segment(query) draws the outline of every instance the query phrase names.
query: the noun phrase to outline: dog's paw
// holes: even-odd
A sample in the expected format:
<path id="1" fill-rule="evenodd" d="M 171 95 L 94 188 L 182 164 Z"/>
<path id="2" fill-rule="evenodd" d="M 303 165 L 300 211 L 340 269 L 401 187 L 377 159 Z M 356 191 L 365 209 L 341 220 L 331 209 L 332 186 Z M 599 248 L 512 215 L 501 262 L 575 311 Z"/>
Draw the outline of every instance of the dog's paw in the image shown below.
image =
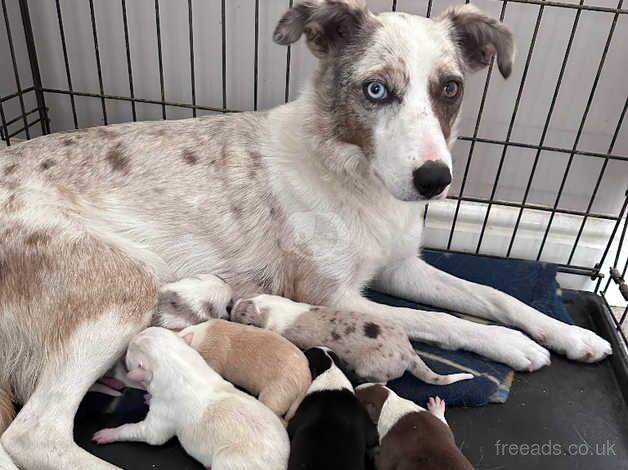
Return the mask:
<path id="1" fill-rule="evenodd" d="M 535 371 L 550 364 L 550 354 L 548 350 L 521 332 L 509 328 L 498 326 L 487 326 L 484 332 L 483 347 L 477 352 L 493 360 L 504 363 L 518 371 Z"/>
<path id="2" fill-rule="evenodd" d="M 115 429 L 109 428 L 105 428 L 95 433 L 91 440 L 100 445 L 104 444 L 108 444 L 116 441 L 115 436 Z"/>
<path id="3" fill-rule="evenodd" d="M 445 410 L 446 405 L 444 400 L 437 396 L 435 397 L 430 397 L 428 401 L 427 406 L 428 410 L 433 414 L 439 416 L 444 416 Z"/>
<path id="4" fill-rule="evenodd" d="M 597 362 L 612 354 L 611 344 L 592 331 L 573 325 L 561 324 L 556 331 L 546 334 L 544 344 L 551 349 L 568 357 L 569 359 L 588 363 Z"/>

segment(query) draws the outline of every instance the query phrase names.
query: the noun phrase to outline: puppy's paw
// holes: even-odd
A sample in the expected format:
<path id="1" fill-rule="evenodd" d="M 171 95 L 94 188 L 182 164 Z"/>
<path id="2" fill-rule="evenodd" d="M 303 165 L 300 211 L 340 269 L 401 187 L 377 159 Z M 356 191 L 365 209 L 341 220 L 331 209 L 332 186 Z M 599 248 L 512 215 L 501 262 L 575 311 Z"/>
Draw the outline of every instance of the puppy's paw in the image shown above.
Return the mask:
<path id="1" fill-rule="evenodd" d="M 116 441 L 116 430 L 111 428 L 105 428 L 95 433 L 91 440 L 100 445 L 104 444 L 108 444 Z"/>
<path id="2" fill-rule="evenodd" d="M 445 401 L 440 398 L 441 397 L 435 396 L 437 397 L 430 397 L 427 404 L 428 409 L 432 414 L 437 415 L 444 416 L 446 406 Z"/>

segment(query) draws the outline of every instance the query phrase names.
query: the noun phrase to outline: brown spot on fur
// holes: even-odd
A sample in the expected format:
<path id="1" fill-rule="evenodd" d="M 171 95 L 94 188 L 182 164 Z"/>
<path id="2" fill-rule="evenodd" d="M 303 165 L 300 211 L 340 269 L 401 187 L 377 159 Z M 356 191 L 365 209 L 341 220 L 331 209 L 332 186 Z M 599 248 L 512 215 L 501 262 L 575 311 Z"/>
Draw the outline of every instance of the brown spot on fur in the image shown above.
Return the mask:
<path id="1" fill-rule="evenodd" d="M 40 165 L 40 169 L 41 171 L 45 171 L 49 169 L 53 166 L 56 165 L 56 161 L 52 159 L 45 159 Z"/>
<path id="2" fill-rule="evenodd" d="M 185 162 L 190 165 L 196 165 L 198 162 L 198 156 L 192 151 L 188 149 L 185 149 L 182 154 L 182 156 Z"/>
<path id="3" fill-rule="evenodd" d="M 2 208 L 7 212 L 15 212 L 21 209 L 22 205 L 17 198 L 16 194 L 12 193 L 14 194 L 10 194 L 6 201 L 3 205 Z"/>
<path id="4" fill-rule="evenodd" d="M 12 402 L 12 396 L 10 388 L 3 384 L 0 388 L 0 436 L 7 429 L 9 425 L 13 420 L 15 416 L 15 408 Z"/>
<path id="5" fill-rule="evenodd" d="M 45 244 L 49 243 L 51 238 L 50 235 L 43 231 L 36 231 L 27 236 L 25 240 L 26 245 L 30 246 L 40 244 Z"/>
<path id="6" fill-rule="evenodd" d="M 129 159 L 123 153 L 123 148 L 121 144 L 117 144 L 116 146 L 111 149 L 107 152 L 106 158 L 109 163 L 114 171 L 121 172 L 126 174 L 129 170 Z"/>
<path id="7" fill-rule="evenodd" d="M 449 427 L 429 412 L 422 411 L 408 413 L 398 419 L 388 432 L 381 440 L 377 462 L 378 468 L 415 468 L 417 462 L 423 462 L 421 468 L 430 469 L 473 470 L 472 466 L 457 447 L 452 433 Z M 429 435 L 429 439 L 424 438 Z"/>
<path id="8" fill-rule="evenodd" d="M 355 395 L 365 408 L 374 424 L 377 424 L 384 404 L 389 395 L 389 390 L 383 386 L 378 384 L 376 384 L 365 387 L 355 390 Z"/>
<path id="9" fill-rule="evenodd" d="M 375 323 L 371 322 L 367 322 L 366 324 L 365 322 L 363 329 L 364 335 L 370 338 L 376 338 L 379 336 L 380 332 L 380 326 Z"/>
<path id="10" fill-rule="evenodd" d="M 335 330 L 331 332 L 331 336 L 334 341 L 339 341 L 337 340 L 341 339 L 341 335 L 338 334 Z"/>
<path id="11" fill-rule="evenodd" d="M 13 163 L 5 166 L 3 171 L 5 176 L 8 176 L 15 172 L 19 166 L 17 163 Z"/>
<path id="12" fill-rule="evenodd" d="M 350 325 L 346 327 L 344 332 L 346 336 L 347 335 L 354 333 L 356 330 L 355 326 L 351 325 Z"/>
<path id="13" fill-rule="evenodd" d="M 74 140 L 71 138 L 63 138 L 61 142 L 63 146 L 71 146 L 73 143 L 74 145 Z"/>

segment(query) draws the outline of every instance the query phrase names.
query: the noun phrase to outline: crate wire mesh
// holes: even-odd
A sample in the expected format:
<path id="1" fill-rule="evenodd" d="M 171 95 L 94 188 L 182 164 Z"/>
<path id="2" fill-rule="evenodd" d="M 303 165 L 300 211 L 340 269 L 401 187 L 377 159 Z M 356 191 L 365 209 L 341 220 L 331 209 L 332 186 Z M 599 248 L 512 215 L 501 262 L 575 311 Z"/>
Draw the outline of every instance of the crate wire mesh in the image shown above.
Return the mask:
<path id="1" fill-rule="evenodd" d="M 595 281 L 588 286 L 613 305 L 627 301 L 626 212 L 628 201 L 628 142 L 625 123 L 628 95 L 623 74 L 608 82 L 609 68 L 627 70 L 628 16 L 623 0 L 568 0 L 478 0 L 478 6 L 512 25 L 518 33 L 518 59 L 521 68 L 508 82 L 513 91 L 497 105 L 493 95 L 499 94 L 492 62 L 487 71 L 471 78 L 465 101 L 471 101 L 454 154 L 456 182 L 445 205 L 432 204 L 426 211 L 427 245 L 445 251 L 555 262 L 560 272 Z M 15 138 L 28 139 L 58 130 L 132 120 L 179 118 L 205 114 L 256 110 L 289 101 L 297 93 L 299 81 L 294 74 L 305 76 L 312 66 L 302 44 L 283 49 L 271 44 L 269 32 L 280 15 L 294 0 L 212 0 L 142 1 L 64 0 L 1 0 L 4 31 L 0 27 L 0 137 L 10 146 Z M 551 76 L 543 86 L 545 110 L 536 114 L 537 135 L 520 131 L 522 116 L 531 99 L 530 90 L 541 92 L 535 67 L 546 50 L 550 50 L 553 21 L 565 49 L 556 53 Z M 229 68 L 245 50 L 229 48 L 229 42 L 239 30 L 250 34 L 248 92 L 246 103 L 231 96 L 230 86 L 237 79 Z M 373 0 L 368 3 L 375 11 L 402 10 L 431 17 L 460 0 Z M 113 57 L 124 71 L 123 88 L 107 85 L 112 62 L 104 63 L 110 51 L 111 28 L 120 33 Z M 584 164 L 590 189 L 580 195 L 580 208 L 564 201 L 573 190 L 571 179 L 582 174 Z M 588 76 L 578 77 L 572 66 L 584 36 L 592 43 L 587 62 Z M 567 223 L 571 228 L 569 245 L 557 258 L 551 237 Z M 622 325 L 627 323 L 628 306 L 618 318 L 608 316 L 621 348 L 627 347 Z M 184 99 L 174 99 L 167 75 L 186 75 Z M 502 192 L 512 178 L 511 160 L 525 154 L 527 166 L 518 168 L 516 191 Z M 592 123 L 603 122 L 605 144 L 585 145 Z M 550 168 L 553 179 L 540 201 L 535 195 L 535 184 Z M 583 106 L 565 118 L 565 97 L 575 91 Z M 534 225 L 534 243 L 522 251 L 518 245 L 526 224 Z M 568 119 L 574 122 L 565 144 L 556 143 L 552 136 Z M 613 96 L 614 105 L 599 109 L 600 91 L 610 87 L 618 94 Z M 176 8 L 179 21 L 174 52 L 165 37 L 173 34 L 169 24 Z M 214 29 L 213 53 L 200 54 L 208 39 L 202 32 Z M 490 113 L 497 108 L 506 113 L 494 133 Z M 158 78 L 153 99 L 143 85 L 152 75 Z M 474 214 L 477 230 L 471 234 L 464 229 L 468 213 Z M 590 250 L 589 229 L 599 227 L 596 251 Z M 163 53 L 179 55 L 182 67 L 171 67 Z M 507 226 L 494 233 L 495 218 L 506 213 Z M 39 67 L 52 62 L 57 73 L 42 73 Z M 261 72 L 264 67 L 276 69 L 273 81 Z M 154 43 L 154 58 L 143 45 L 148 39 Z M 201 92 L 209 73 L 212 93 Z M 597 21 L 593 37 L 589 36 L 591 19 Z M 48 46 L 54 43 L 58 54 L 52 58 Z M 86 69 L 94 76 L 90 85 L 85 79 Z M 86 10 L 80 22 L 74 10 Z M 599 209 L 601 199 L 612 201 Z M 597 259 L 581 255 L 592 251 Z M 499 248 L 495 248 L 495 238 L 502 240 Z M 487 153 L 495 156 L 488 166 Z M 236 22 L 246 16 L 246 25 Z M 267 96 L 270 81 L 274 91 Z M 202 25 L 209 18 L 213 25 Z"/>

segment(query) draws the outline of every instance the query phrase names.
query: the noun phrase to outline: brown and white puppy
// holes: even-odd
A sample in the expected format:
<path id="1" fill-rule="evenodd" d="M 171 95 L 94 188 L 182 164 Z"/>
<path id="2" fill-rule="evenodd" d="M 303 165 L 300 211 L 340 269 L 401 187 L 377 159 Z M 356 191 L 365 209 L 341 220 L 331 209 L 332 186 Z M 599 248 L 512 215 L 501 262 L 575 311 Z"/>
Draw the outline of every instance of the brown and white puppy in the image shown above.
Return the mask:
<path id="1" fill-rule="evenodd" d="M 469 5 L 452 8 L 434 20 L 401 13 L 372 13 L 364 0 L 297 1 L 280 20 L 273 39 L 282 44 L 295 43 L 303 34 L 320 64 L 296 101 L 266 111 L 158 122 L 120 124 L 40 137 L 0 152 L 0 386 L 24 406 L 0 438 L 4 450 L 21 469 L 62 468 L 115 469 L 73 443 L 73 417 L 86 390 L 122 355 L 132 337 L 151 323 L 158 298 L 158 285 L 202 273 L 216 273 L 237 291 L 246 286 L 297 301 L 375 315 L 397 323 L 410 337 L 452 348 L 470 350 L 522 370 L 535 370 L 550 363 L 548 348 L 577 360 L 595 363 L 612 352 L 609 344 L 591 331 L 561 323 L 500 292 L 444 274 L 419 259 L 425 200 L 444 197 L 452 177 L 449 147 L 454 143 L 465 78 L 472 71 L 487 65 L 494 55 L 504 77 L 510 73 L 513 57 L 512 36 L 505 26 Z M 363 297 L 363 288 L 372 281 L 378 289 L 410 300 L 494 320 L 521 330 L 478 324 L 447 315 L 377 304 Z"/>
<path id="2" fill-rule="evenodd" d="M 220 376 L 255 396 L 278 416 L 290 418 L 310 385 L 311 377 L 308 361 L 302 352 L 288 340 L 270 331 L 221 320 L 211 320 L 186 328 L 179 333 Z"/>
<path id="3" fill-rule="evenodd" d="M 356 397 L 366 408 L 371 418 L 378 428 L 380 444 L 375 460 L 376 470 L 390 470 L 394 469 L 415 470 L 473 470 L 472 466 L 456 445 L 453 434 L 444 416 L 445 402 L 439 398 L 430 398 L 427 410 L 406 399 L 401 398 L 388 388 L 379 384 L 365 384 L 356 388 Z"/>
<path id="4" fill-rule="evenodd" d="M 282 297 L 267 295 L 259 295 L 252 298 L 238 300 L 232 309 L 231 320 L 236 322 L 267 329 L 283 336 L 304 350 L 321 345 L 331 349 L 338 355 L 347 371 L 359 381 L 385 382 L 399 377 L 408 371 L 418 378 L 428 383 L 443 385 L 474 378 L 472 374 L 462 373 L 446 375 L 441 375 L 434 372 L 422 361 L 413 348 L 407 336 L 402 329 L 395 325 L 373 316 L 350 311 L 344 311 L 298 303 Z"/>

